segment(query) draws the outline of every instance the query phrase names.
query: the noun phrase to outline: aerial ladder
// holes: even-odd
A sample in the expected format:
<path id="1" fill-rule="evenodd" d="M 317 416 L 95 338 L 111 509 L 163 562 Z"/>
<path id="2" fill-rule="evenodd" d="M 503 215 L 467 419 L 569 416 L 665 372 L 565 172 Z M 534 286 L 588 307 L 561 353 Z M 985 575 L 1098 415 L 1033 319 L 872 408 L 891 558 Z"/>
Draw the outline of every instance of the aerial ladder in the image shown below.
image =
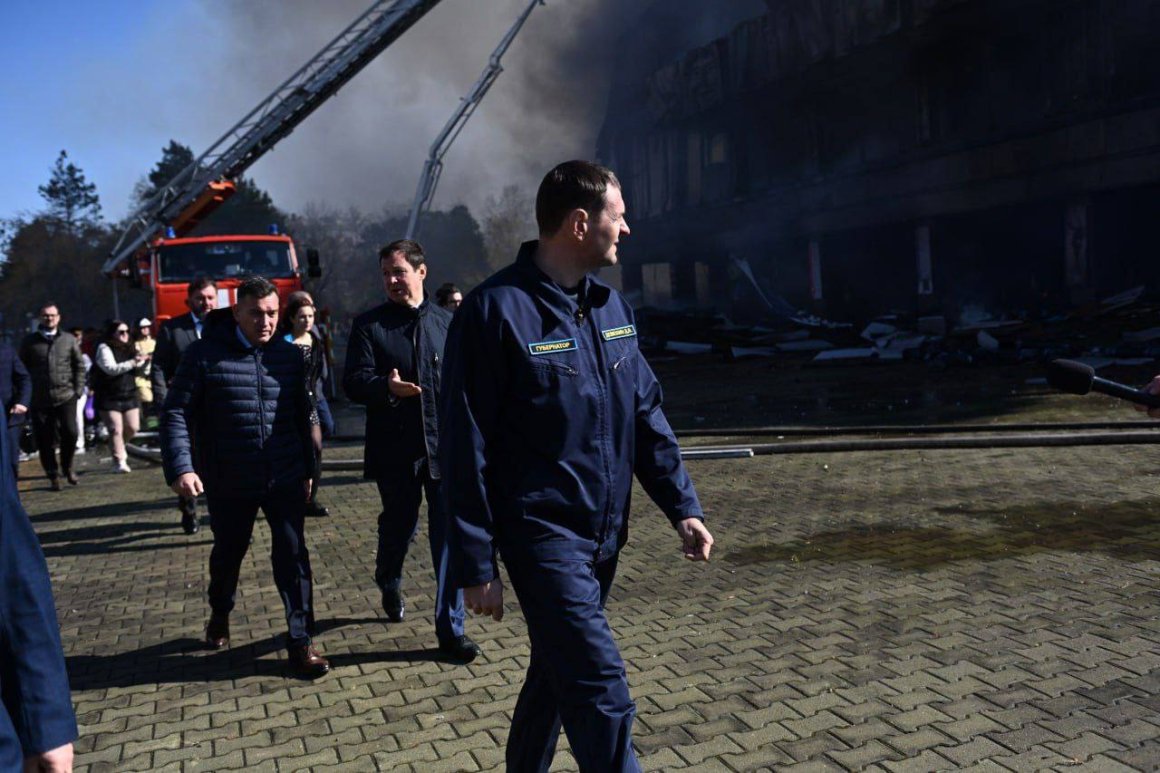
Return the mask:
<path id="1" fill-rule="evenodd" d="M 187 233 L 234 193 L 237 179 L 253 164 L 437 4 L 441 0 L 378 0 L 366 11 L 191 164 L 173 178 L 135 212 L 101 269 L 109 277 L 134 276 L 139 267 L 137 258 L 149 249 L 150 242 L 163 233 L 170 239 Z"/>
<path id="2" fill-rule="evenodd" d="M 536 6 L 545 4 L 545 0 L 531 0 L 527 6 L 493 52 L 483 72 L 466 96 L 462 98 L 457 109 L 438 135 L 430 148 L 428 157 L 424 164 L 410 212 L 405 238 L 412 239 L 417 235 L 419 217 L 429 209 L 443 168 L 443 158 L 497 78 L 503 71 L 500 61 Z"/>

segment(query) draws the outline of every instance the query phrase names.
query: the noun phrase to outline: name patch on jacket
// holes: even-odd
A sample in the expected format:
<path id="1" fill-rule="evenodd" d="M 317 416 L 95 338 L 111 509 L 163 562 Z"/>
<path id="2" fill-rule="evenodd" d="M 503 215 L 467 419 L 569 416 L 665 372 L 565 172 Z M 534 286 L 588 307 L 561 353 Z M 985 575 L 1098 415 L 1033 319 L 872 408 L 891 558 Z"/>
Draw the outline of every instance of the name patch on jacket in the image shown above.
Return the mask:
<path id="1" fill-rule="evenodd" d="M 637 335 L 634 325 L 630 324 L 603 330 L 600 333 L 605 341 L 610 341 L 623 338 L 634 337 Z"/>
<path id="2" fill-rule="evenodd" d="M 529 351 L 532 356 L 551 354 L 576 350 L 578 347 L 575 338 L 573 338 L 555 340 L 532 343 L 528 344 Z"/>

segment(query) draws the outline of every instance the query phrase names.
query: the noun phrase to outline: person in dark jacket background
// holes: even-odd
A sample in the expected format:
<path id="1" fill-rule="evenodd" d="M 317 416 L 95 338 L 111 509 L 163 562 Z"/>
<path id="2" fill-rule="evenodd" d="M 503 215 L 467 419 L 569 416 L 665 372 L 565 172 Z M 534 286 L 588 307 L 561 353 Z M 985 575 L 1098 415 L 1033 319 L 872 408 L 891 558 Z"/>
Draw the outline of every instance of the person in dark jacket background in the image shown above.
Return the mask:
<path id="1" fill-rule="evenodd" d="M 590 272 L 615 264 L 618 239 L 629 234 L 619 182 L 609 169 L 578 160 L 559 165 L 543 179 L 535 202 L 540 241 L 524 244 L 514 264 L 498 272 L 467 296 L 450 326 L 443 378 L 441 460 L 448 500 L 450 569 L 463 588 L 465 605 L 475 613 L 503 617 L 503 595 L 495 555 L 501 555 L 527 621 L 532 659 L 514 712 L 506 754 L 508 771 L 548 770 L 562 723 L 581 771 L 639 771 L 630 739 L 635 707 L 604 608 L 627 532 L 633 474 L 674 526 L 688 560 L 708 560 L 713 540 L 703 523 L 702 509 L 663 411 L 659 383 L 640 352 L 631 308 L 620 295 Z"/>
<path id="2" fill-rule="evenodd" d="M 60 474 L 73 486 L 79 482 L 73 467 L 79 431 L 77 419 L 77 402 L 84 390 L 85 368 L 77 339 L 71 334 L 60 329 L 61 312 L 54 303 L 46 303 L 41 310 L 41 322 L 38 330 L 26 337 L 22 343 L 19 356 L 30 373 L 32 382 L 31 414 L 40 460 L 53 490 L 61 491 Z M 60 462 L 58 467 L 55 450 L 59 440 Z"/>
<path id="3" fill-rule="evenodd" d="M 164 404 L 169 384 L 175 376 L 181 357 L 190 345 L 201 338 L 206 316 L 217 307 L 217 288 L 213 279 L 207 275 L 202 274 L 195 277 L 187 286 L 185 303 L 191 312 L 165 321 L 158 332 L 151 373 L 154 404 L 160 406 Z M 194 535 L 199 529 L 195 499 L 182 496 L 178 501 L 182 527 L 186 534 Z"/>
<path id="4" fill-rule="evenodd" d="M 401 590 L 402 569 L 407 550 L 417 531 L 420 502 L 425 490 L 428 507 L 428 538 L 437 581 L 435 621 L 440 650 L 458 660 L 468 661 L 479 655 L 479 647 L 464 634 L 462 593 L 448 583 L 444 535 L 446 516 L 443 506 L 437 451 L 439 425 L 437 413 L 440 363 L 451 313 L 431 302 L 423 291 L 427 269 L 422 246 L 412 240 L 397 240 L 380 250 L 379 261 L 387 302 L 355 318 L 349 338 L 343 388 L 351 400 L 367 406 L 364 476 L 377 483 L 383 507 L 379 517 L 375 580 L 382 594 L 383 609 L 390 621 L 399 622 L 405 615 L 405 600 Z"/>
<path id="5" fill-rule="evenodd" d="M 72 771 L 73 742 L 78 736 L 48 570 L 40 543 L 20 502 L 11 468 L 16 449 L 6 437 L 0 437 L 0 687 L 0 771 Z"/>
<path id="6" fill-rule="evenodd" d="M 5 341 L 0 341 L 0 403 L 3 407 L 6 415 L 11 452 L 10 457 L 15 478 L 19 479 L 19 461 L 20 439 L 25 424 L 32 391 L 30 374 L 16 353 L 15 349 Z"/>
<path id="7" fill-rule="evenodd" d="M 329 672 L 329 664 L 313 646 L 312 573 L 303 528 L 313 462 L 317 426 L 307 393 L 303 357 L 296 347 L 275 335 L 280 304 L 275 285 L 261 277 L 250 277 L 237 288 L 237 304 L 230 310 L 214 311 L 207 318 L 202 338 L 189 346 L 181 360 L 162 411 L 161 438 L 165 480 L 179 496 L 194 497 L 205 492 L 214 539 L 209 562 L 210 578 L 208 593 L 211 613 L 206 629 L 207 646 L 219 650 L 229 643 L 229 616 L 233 608 L 241 565 L 248 549 L 258 509 L 262 510 L 271 529 L 273 576 L 286 610 L 288 660 L 294 675 L 314 679 Z"/>

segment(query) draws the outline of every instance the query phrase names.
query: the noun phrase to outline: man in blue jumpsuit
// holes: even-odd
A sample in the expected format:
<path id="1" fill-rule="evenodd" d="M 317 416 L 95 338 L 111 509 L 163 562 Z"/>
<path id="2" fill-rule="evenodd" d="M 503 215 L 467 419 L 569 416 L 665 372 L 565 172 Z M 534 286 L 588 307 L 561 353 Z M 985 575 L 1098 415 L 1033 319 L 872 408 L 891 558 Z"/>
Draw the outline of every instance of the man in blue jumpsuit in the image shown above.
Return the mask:
<path id="1" fill-rule="evenodd" d="M 515 710 L 507 748 L 508 770 L 548 770 L 562 724 L 582 771 L 638 771 L 630 738 L 634 712 L 621 659 L 603 610 L 626 535 L 633 473 L 674 526 L 690 560 L 707 560 L 713 543 L 672 431 L 662 412 L 660 385 L 639 350 L 632 310 L 620 295 L 589 272 L 615 264 L 618 238 L 629 234 L 619 182 L 610 170 L 577 160 L 556 167 L 542 182 L 535 202 L 540 241 L 524 244 L 514 264 L 495 274 L 465 299 L 449 329 L 444 366 L 440 454 L 448 499 L 450 571 L 464 590 L 465 607 L 501 619 L 504 604 L 495 553 L 500 552 L 528 623 L 532 659 Z"/>
<path id="2" fill-rule="evenodd" d="M 48 571 L 40 543 L 19 500 L 11 460 L 16 451 L 7 437 L 0 437 L 0 701 L 0 770 L 72 771 L 73 755 L 72 741 L 78 736 Z"/>

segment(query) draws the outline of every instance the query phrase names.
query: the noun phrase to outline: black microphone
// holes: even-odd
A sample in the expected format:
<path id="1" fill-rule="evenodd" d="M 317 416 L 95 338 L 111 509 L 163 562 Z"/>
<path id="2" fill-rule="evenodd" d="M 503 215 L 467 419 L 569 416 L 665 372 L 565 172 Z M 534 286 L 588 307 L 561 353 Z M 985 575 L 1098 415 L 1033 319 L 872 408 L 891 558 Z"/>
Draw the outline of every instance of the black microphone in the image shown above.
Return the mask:
<path id="1" fill-rule="evenodd" d="M 1098 377 L 1092 367 L 1083 363 L 1064 359 L 1056 359 L 1049 364 L 1047 375 L 1048 383 L 1055 388 L 1072 394 L 1085 395 L 1093 390 L 1097 392 L 1152 408 L 1160 408 L 1160 395 L 1156 395 L 1119 383 Z"/>

